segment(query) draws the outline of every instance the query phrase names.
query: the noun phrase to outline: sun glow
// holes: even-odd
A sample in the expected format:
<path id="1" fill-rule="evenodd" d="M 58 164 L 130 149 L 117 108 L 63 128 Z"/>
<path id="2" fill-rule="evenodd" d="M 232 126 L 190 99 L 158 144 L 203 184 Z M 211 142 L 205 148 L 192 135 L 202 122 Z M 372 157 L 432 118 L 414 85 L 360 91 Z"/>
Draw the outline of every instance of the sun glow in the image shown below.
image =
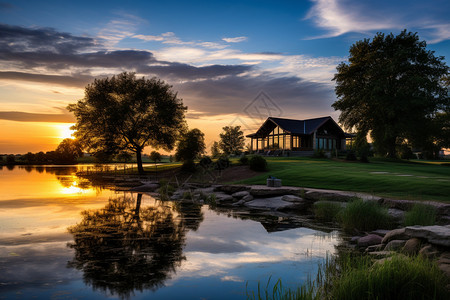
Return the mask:
<path id="1" fill-rule="evenodd" d="M 69 124 L 62 124 L 56 125 L 58 129 L 58 138 L 63 139 L 69 138 L 73 139 L 74 138 L 73 134 L 75 131 L 69 128 L 75 124 L 67 123 Z"/>

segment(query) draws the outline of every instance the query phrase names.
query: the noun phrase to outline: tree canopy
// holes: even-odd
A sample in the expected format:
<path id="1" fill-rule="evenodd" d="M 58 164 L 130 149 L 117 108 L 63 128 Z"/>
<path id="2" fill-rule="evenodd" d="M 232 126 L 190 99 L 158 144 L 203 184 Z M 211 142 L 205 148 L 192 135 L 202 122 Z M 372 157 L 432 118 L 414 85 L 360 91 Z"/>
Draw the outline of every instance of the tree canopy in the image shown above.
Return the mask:
<path id="1" fill-rule="evenodd" d="M 237 154 L 241 153 L 244 147 L 245 143 L 245 139 L 243 133 L 240 126 L 224 126 L 223 129 L 223 133 L 220 134 L 220 138 L 219 147 L 224 154 L 228 155 L 233 154 Z"/>
<path id="2" fill-rule="evenodd" d="M 179 141 L 175 155 L 176 160 L 183 161 L 192 161 L 196 158 L 204 153 L 206 148 L 204 138 L 204 134 L 200 130 L 195 128 L 182 135 Z"/>
<path id="3" fill-rule="evenodd" d="M 168 151 L 172 150 L 179 135 L 185 125 L 184 113 L 187 108 L 183 104 L 181 99 L 177 98 L 177 94 L 173 91 L 171 86 L 156 78 L 147 79 L 143 78 L 136 78 L 135 74 L 125 72 L 110 78 L 97 79 L 85 88 L 85 97 L 76 103 L 68 106 L 68 110 L 74 113 L 77 121 L 73 128 L 77 131 L 73 134 L 87 150 L 95 153 L 100 152 L 107 154 L 116 154 L 122 150 L 128 150 L 136 153 L 139 172 L 143 172 L 141 153 L 147 145 L 157 149 L 162 148 Z"/>
<path id="4" fill-rule="evenodd" d="M 340 122 L 348 129 L 354 128 L 366 134 L 370 133 L 378 152 L 393 157 L 396 153 L 396 145 L 406 140 L 416 147 L 426 148 L 433 144 L 436 133 L 435 117 L 437 113 L 450 109 L 448 91 L 443 82 L 449 71 L 443 57 L 435 56 L 433 51 L 427 50 L 425 41 L 420 41 L 418 35 L 404 30 L 398 35 L 378 33 L 372 40 L 368 39 L 356 42 L 350 49 L 349 62 L 339 64 L 334 78 L 336 85 L 335 89 L 338 100 L 332 105 L 334 109 L 341 111 Z"/>

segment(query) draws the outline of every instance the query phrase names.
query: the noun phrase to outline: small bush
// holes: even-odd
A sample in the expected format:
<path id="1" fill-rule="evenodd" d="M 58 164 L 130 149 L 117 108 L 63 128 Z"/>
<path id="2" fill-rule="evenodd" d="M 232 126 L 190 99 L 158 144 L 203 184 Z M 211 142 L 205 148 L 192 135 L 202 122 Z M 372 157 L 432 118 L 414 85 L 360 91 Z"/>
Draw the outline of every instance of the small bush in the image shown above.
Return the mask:
<path id="1" fill-rule="evenodd" d="M 352 150 L 348 150 L 347 154 L 346 155 L 346 160 L 349 161 L 356 161 L 357 159 L 355 152 Z"/>
<path id="2" fill-rule="evenodd" d="M 342 209 L 341 203 L 337 202 L 325 201 L 319 201 L 314 203 L 313 209 L 316 219 L 326 222 L 331 222 L 336 220 L 337 216 Z"/>
<path id="3" fill-rule="evenodd" d="M 364 257 L 360 258 L 360 263 L 353 262 L 352 265 L 340 266 L 341 274 L 332 279 L 330 299 L 381 299 L 385 300 L 394 299 L 448 299 L 448 293 L 446 289 L 446 285 L 448 281 L 447 277 L 442 273 L 434 262 L 420 256 L 414 257 L 408 257 L 399 255 L 395 255 L 385 260 L 371 265 L 371 261 Z"/>
<path id="4" fill-rule="evenodd" d="M 221 156 L 216 162 L 216 169 L 221 170 L 228 168 L 230 165 L 230 161 L 228 157 L 226 156 Z"/>
<path id="5" fill-rule="evenodd" d="M 199 164 L 202 166 L 207 167 L 211 165 L 212 163 L 212 161 L 210 157 L 208 156 L 204 156 L 200 159 Z"/>
<path id="6" fill-rule="evenodd" d="M 345 209 L 340 212 L 338 217 L 342 227 L 346 232 L 352 232 L 355 230 L 363 231 L 367 231 L 379 229 L 384 229 L 389 228 L 390 222 L 390 218 L 386 209 L 380 206 L 377 202 L 373 201 L 364 201 L 358 198 L 347 204 Z"/>
<path id="7" fill-rule="evenodd" d="M 258 171 L 266 171 L 267 169 L 267 162 L 262 156 L 256 155 L 249 160 L 249 166 L 251 170 Z"/>
<path id="8" fill-rule="evenodd" d="M 194 173 L 196 171 L 196 167 L 195 162 L 191 160 L 186 160 L 188 161 L 184 161 L 182 166 L 181 169 L 181 170 L 185 172 Z"/>
<path id="9" fill-rule="evenodd" d="M 315 150 L 315 151 L 313 155 L 313 158 L 325 158 L 327 157 L 325 151 L 322 149 L 319 149 Z"/>
<path id="10" fill-rule="evenodd" d="M 429 205 L 419 203 L 414 205 L 412 209 L 405 214 L 404 223 L 405 226 L 410 226 L 419 225 L 424 226 L 435 225 L 436 221 L 436 212 L 435 208 Z"/>
<path id="11" fill-rule="evenodd" d="M 242 156 L 239 160 L 240 164 L 245 165 L 247 165 L 249 162 L 249 160 L 247 156 Z"/>

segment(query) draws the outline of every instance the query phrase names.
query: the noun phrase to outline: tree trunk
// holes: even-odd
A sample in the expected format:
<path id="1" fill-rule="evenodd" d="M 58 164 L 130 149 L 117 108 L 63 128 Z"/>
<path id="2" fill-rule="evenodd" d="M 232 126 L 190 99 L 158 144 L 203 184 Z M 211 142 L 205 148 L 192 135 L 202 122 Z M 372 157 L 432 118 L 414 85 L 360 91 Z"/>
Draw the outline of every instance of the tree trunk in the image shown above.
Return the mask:
<path id="1" fill-rule="evenodd" d="M 138 193 L 137 196 L 135 212 L 135 219 L 139 219 L 140 208 L 142 199 L 142 194 L 140 193 Z"/>
<path id="2" fill-rule="evenodd" d="M 138 171 L 140 175 L 144 174 L 144 170 L 142 164 L 141 150 L 137 150 L 139 151 L 136 151 L 136 157 L 137 161 Z"/>

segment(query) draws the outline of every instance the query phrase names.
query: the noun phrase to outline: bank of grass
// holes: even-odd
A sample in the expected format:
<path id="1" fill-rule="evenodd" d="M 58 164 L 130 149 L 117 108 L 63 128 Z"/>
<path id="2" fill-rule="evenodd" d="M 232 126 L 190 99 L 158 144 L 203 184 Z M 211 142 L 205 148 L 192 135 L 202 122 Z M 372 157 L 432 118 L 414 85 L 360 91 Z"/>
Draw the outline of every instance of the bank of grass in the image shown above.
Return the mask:
<path id="1" fill-rule="evenodd" d="M 387 209 L 383 207 L 374 201 L 364 201 L 358 198 L 353 199 L 347 206 L 338 213 L 337 218 L 342 227 L 343 230 L 350 233 L 355 230 L 362 231 L 368 231 L 380 229 L 389 229 L 391 226 L 391 221 Z"/>
<path id="2" fill-rule="evenodd" d="M 416 225 L 427 226 L 436 225 L 436 209 L 429 205 L 418 203 L 413 206 L 411 210 L 405 213 L 404 222 L 404 226 L 412 226 Z"/>
<path id="3" fill-rule="evenodd" d="M 326 263 L 320 266 L 315 280 L 308 280 L 307 283 L 295 289 L 283 288 L 280 280 L 271 290 L 258 288 L 257 292 L 247 291 L 248 299 L 332 299 L 343 299 L 352 300 L 367 299 L 371 300 L 382 299 L 386 300 L 395 299 L 449 299 L 449 293 L 446 287 L 448 283 L 448 278 L 437 266 L 435 262 L 421 256 L 410 257 L 397 254 L 383 260 L 375 262 L 368 256 L 353 257 L 349 255 L 327 259 Z"/>
<path id="4" fill-rule="evenodd" d="M 328 159 L 318 159 L 298 157 L 267 157 L 268 165 L 268 171 L 254 177 L 236 182 L 242 184 L 265 184 L 268 175 L 282 179 L 282 184 L 286 186 L 295 186 L 360 192 L 364 192 L 384 197 L 417 200 L 430 200 L 450 202 L 450 166 L 443 164 L 428 164 L 397 160 L 371 159 L 369 163 L 351 162 Z"/>

